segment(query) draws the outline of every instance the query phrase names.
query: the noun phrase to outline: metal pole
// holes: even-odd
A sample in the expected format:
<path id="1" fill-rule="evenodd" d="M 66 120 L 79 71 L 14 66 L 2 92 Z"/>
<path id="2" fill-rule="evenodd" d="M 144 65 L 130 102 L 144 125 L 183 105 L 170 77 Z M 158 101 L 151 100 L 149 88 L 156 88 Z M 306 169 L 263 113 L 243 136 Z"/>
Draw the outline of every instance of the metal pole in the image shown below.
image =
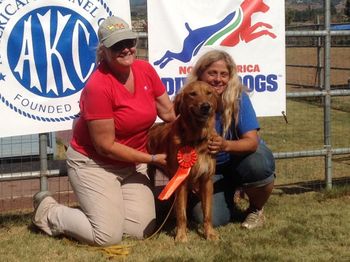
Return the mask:
<path id="1" fill-rule="evenodd" d="M 39 134 L 39 143 L 40 165 L 40 189 L 41 191 L 45 191 L 48 190 L 48 168 L 47 155 L 48 135 L 47 133 L 43 133 Z"/>
<path id="2" fill-rule="evenodd" d="M 322 41 L 320 36 L 318 37 L 317 38 L 317 71 L 316 75 L 317 79 L 316 86 L 317 84 L 318 89 L 323 89 L 324 82 L 323 75 L 323 69 L 321 65 L 322 63 L 321 51 L 322 49 Z M 318 28 L 316 29 L 320 30 L 320 18 L 318 14 L 317 17 L 317 24 Z"/>
<path id="3" fill-rule="evenodd" d="M 325 0 L 324 4 L 325 6 L 325 20 L 324 22 L 325 26 L 325 30 L 327 33 L 324 37 L 325 41 L 324 42 L 324 89 L 326 92 L 324 99 L 324 146 L 326 150 L 325 163 L 325 171 L 326 189 L 332 189 L 332 162 L 331 139 L 331 105 L 330 82 L 330 58 L 331 42 L 330 25 L 331 17 L 330 10 L 330 6 L 331 0 Z"/>

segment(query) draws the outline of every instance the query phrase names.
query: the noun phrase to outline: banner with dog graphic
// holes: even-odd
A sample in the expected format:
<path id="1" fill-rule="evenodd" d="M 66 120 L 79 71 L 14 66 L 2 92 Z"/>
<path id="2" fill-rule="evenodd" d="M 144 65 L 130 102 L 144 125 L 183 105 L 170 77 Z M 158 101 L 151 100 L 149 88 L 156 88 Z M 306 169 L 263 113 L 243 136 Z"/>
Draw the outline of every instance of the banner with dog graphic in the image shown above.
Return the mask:
<path id="1" fill-rule="evenodd" d="M 71 129 L 73 121 L 79 112 L 79 102 L 80 94 L 89 76 L 96 66 L 95 53 L 98 42 L 97 32 L 99 24 L 108 16 L 116 15 L 131 23 L 129 0 L 39 0 L 35 1 L 7 0 L 0 0 L 0 133 L 0 137 L 22 135 Z"/>
<path id="2" fill-rule="evenodd" d="M 156 69 L 167 89 L 168 94 L 172 96 L 181 88 L 191 67 L 202 54 L 211 49 L 222 49 L 231 54 L 237 65 L 238 72 L 244 85 L 248 88 L 252 102 L 258 116 L 282 116 L 282 111 L 286 112 L 285 75 L 285 56 L 284 1 L 262 0 L 181 0 L 174 1 L 158 0 L 153 0 L 147 2 L 148 10 L 148 26 L 149 60 Z"/>

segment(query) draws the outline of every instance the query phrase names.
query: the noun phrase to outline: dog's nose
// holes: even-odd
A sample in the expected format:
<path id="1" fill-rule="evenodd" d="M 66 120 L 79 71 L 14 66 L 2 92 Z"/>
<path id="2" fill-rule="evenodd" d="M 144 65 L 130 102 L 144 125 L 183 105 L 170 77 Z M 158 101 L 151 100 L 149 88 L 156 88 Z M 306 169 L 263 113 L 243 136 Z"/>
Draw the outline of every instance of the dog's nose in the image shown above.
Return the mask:
<path id="1" fill-rule="evenodd" d="M 200 109 L 201 113 L 206 114 L 208 114 L 209 113 L 211 109 L 211 105 L 207 102 L 203 103 L 202 103 L 200 107 Z"/>

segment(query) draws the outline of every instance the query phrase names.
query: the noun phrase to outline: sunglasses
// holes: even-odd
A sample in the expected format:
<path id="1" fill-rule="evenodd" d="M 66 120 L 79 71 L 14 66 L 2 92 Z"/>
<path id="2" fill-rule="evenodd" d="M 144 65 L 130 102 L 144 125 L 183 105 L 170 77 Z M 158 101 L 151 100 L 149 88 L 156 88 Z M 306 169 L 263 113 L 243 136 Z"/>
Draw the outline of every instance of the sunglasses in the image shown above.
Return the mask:
<path id="1" fill-rule="evenodd" d="M 130 49 L 136 46 L 137 40 L 135 39 L 125 39 L 127 40 L 123 40 L 119 42 L 118 42 L 110 47 L 110 48 L 112 51 L 117 53 L 122 51 L 126 48 Z"/>

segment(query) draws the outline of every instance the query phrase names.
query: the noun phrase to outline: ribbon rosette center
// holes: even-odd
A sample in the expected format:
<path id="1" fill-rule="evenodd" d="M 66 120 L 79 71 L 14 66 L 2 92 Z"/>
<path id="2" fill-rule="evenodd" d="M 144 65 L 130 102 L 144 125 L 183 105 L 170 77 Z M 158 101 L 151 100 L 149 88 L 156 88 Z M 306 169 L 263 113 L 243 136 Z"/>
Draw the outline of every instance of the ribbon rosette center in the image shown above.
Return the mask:
<path id="1" fill-rule="evenodd" d="M 175 174 L 163 190 L 158 197 L 158 199 L 163 200 L 165 200 L 169 198 L 180 184 L 187 178 L 190 172 L 191 168 L 195 163 L 197 159 L 197 155 L 195 149 L 189 146 L 185 146 L 185 147 L 180 148 L 177 154 L 177 158 L 179 165 L 178 169 Z"/>
<path id="2" fill-rule="evenodd" d="M 184 147 L 179 149 L 177 156 L 177 159 L 180 167 L 185 168 L 191 168 L 195 163 L 197 159 L 197 155 L 195 150 L 194 149 L 194 148 L 187 146 Z"/>

